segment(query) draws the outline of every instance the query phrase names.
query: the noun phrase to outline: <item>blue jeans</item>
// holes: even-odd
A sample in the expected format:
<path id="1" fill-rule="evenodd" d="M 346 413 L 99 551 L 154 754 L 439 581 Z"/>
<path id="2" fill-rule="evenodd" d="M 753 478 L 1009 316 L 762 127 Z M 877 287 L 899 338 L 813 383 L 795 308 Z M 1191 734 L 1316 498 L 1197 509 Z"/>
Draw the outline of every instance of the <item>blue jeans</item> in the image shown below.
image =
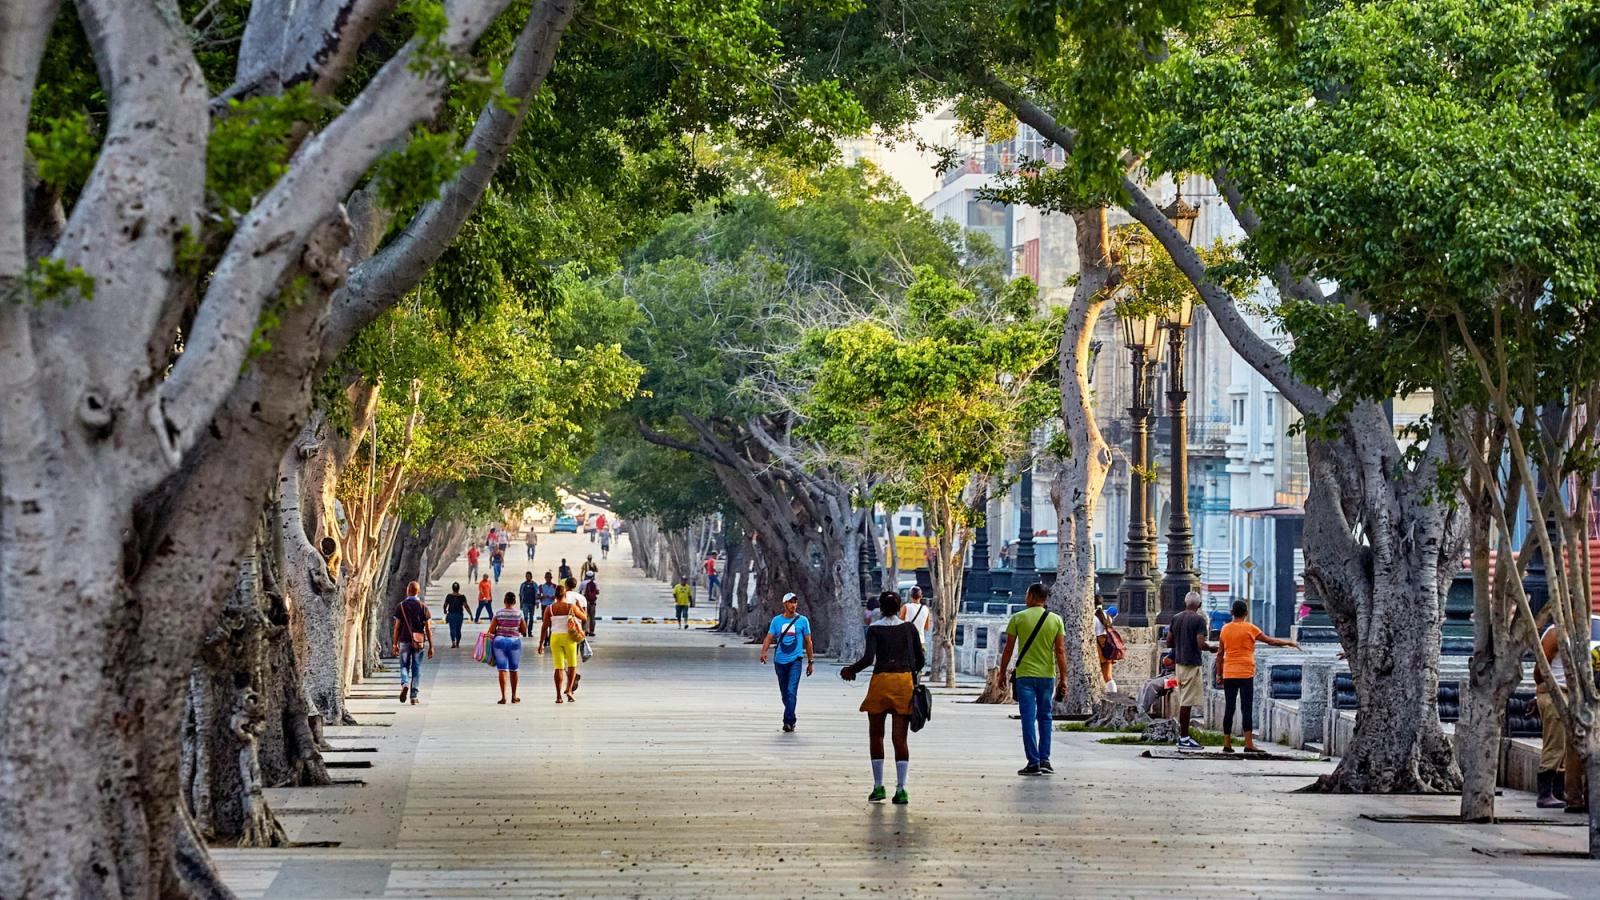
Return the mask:
<path id="1" fill-rule="evenodd" d="M 529 633 L 536 635 L 537 631 L 534 623 L 537 621 L 542 621 L 542 615 L 537 603 L 531 604 L 523 603 L 520 607 L 523 619 L 529 630 Z"/>
<path id="2" fill-rule="evenodd" d="M 1050 761 L 1052 730 L 1052 705 L 1056 682 L 1055 678 L 1031 677 L 1017 677 L 1014 684 L 1014 690 L 1020 709 L 1023 744 L 1028 764 L 1033 765 Z"/>
<path id="3" fill-rule="evenodd" d="M 400 668 L 400 679 L 403 687 L 409 687 L 412 698 L 417 698 L 420 694 L 420 674 L 421 662 L 426 652 L 426 646 L 415 646 L 405 641 L 397 645 Z"/>
<path id="4" fill-rule="evenodd" d="M 489 601 L 480 599 L 473 615 L 473 621 L 477 625 L 480 615 L 491 620 L 493 619 L 494 613 Z"/>
<path id="5" fill-rule="evenodd" d="M 783 724 L 793 726 L 796 722 L 797 692 L 804 665 L 804 657 L 799 657 L 789 662 L 775 662 L 774 666 L 784 707 Z"/>
<path id="6" fill-rule="evenodd" d="M 449 632 L 453 643 L 460 641 L 462 630 L 462 626 L 464 618 L 464 614 L 455 614 L 446 616 L 446 620 L 449 627 Z"/>
<path id="7" fill-rule="evenodd" d="M 519 670 L 522 642 L 520 637 L 514 637 L 501 635 L 494 638 L 492 644 L 492 653 L 497 670 L 515 672 Z"/>
<path id="8" fill-rule="evenodd" d="M 493 579 L 496 583 L 500 580 L 503 566 L 503 562 L 497 561 L 491 562 L 491 566 L 493 574 Z"/>

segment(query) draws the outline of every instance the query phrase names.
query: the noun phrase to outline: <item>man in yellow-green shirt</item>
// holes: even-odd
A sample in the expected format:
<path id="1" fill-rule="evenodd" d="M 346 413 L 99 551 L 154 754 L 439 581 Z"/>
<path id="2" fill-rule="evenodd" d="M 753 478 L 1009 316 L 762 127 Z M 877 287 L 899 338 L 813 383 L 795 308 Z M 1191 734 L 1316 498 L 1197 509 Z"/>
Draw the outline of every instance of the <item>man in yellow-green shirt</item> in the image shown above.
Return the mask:
<path id="1" fill-rule="evenodd" d="M 1052 728 L 1052 698 L 1059 699 L 1065 695 L 1066 662 L 1063 621 L 1060 616 L 1046 610 L 1047 590 L 1042 584 L 1036 583 L 1028 588 L 1026 596 L 1027 608 L 1011 617 L 1006 628 L 1006 641 L 999 663 L 1000 673 L 1006 674 L 1013 658 L 1017 660 L 1013 682 L 1014 692 L 1020 707 L 1023 742 L 1027 763 L 1018 775 L 1035 776 L 1054 773 L 1050 757 Z"/>
<path id="2" fill-rule="evenodd" d="M 692 590 L 689 585 L 687 576 L 680 577 L 680 582 L 674 586 L 673 591 L 677 621 L 682 629 L 688 629 L 688 614 L 692 599 Z"/>

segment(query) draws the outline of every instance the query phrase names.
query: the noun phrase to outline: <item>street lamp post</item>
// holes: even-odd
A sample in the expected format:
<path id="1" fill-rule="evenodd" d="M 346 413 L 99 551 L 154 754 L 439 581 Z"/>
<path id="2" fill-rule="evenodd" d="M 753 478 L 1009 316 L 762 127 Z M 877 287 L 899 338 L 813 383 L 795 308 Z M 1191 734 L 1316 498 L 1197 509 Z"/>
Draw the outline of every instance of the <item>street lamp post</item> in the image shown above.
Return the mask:
<path id="1" fill-rule="evenodd" d="M 1169 381 L 1167 394 L 1170 420 L 1170 449 L 1171 491 L 1166 566 L 1160 589 L 1161 608 L 1157 624 L 1167 624 L 1182 607 L 1188 592 L 1199 590 L 1199 580 L 1194 569 L 1194 545 L 1188 505 L 1186 410 L 1187 391 L 1184 376 L 1184 342 L 1186 332 L 1192 321 L 1193 305 L 1185 298 L 1164 324 L 1168 332 L 1169 350 Z"/>
<path id="2" fill-rule="evenodd" d="M 1132 427 L 1132 444 L 1130 456 L 1129 524 L 1126 543 L 1124 576 L 1118 589 L 1118 606 L 1127 613 L 1129 627 L 1149 627 L 1157 611 L 1151 602 L 1154 585 L 1151 577 L 1153 538 L 1148 529 L 1148 494 L 1143 473 L 1149 464 L 1147 432 L 1150 411 L 1147 383 L 1147 360 L 1159 353 L 1159 329 L 1156 315 L 1130 315 L 1122 320 L 1126 345 L 1130 351 L 1133 379 L 1131 404 L 1129 411 Z"/>
<path id="3" fill-rule="evenodd" d="M 1013 602 L 1017 593 L 1032 584 L 1036 577 L 1036 560 L 1032 506 L 1033 492 L 1032 471 L 1033 467 L 1031 436 L 1027 456 L 1023 459 L 1019 487 L 1019 526 L 1018 537 L 1013 556 Z"/>

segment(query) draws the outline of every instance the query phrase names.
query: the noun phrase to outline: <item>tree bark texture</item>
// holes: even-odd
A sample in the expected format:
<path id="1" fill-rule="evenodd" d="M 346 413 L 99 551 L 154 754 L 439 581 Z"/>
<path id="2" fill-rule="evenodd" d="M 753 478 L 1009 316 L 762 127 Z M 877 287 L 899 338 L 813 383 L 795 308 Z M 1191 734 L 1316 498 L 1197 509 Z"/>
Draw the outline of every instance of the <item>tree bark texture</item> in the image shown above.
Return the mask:
<path id="1" fill-rule="evenodd" d="M 470 174 L 478 183 L 451 182 L 449 207 L 381 259 L 345 253 L 353 236 L 341 205 L 382 152 L 437 110 L 446 86 L 430 66 L 412 66 L 414 46 L 402 48 L 324 128 L 305 139 L 283 176 L 243 216 L 201 284 L 175 254 L 208 218 L 205 190 L 210 101 L 183 22 L 164 7 L 134 0 L 84 0 L 76 5 L 111 107 L 101 151 L 50 252 L 95 281 L 94 302 L 7 303 L 0 311 L 0 796 L 0 896 L 199 896 L 204 855 L 180 811 L 183 761 L 179 749 L 197 654 L 235 592 L 238 561 L 253 535 L 282 458 L 307 416 L 313 383 L 352 335 L 410 289 L 470 213 L 497 158 L 479 151 Z M 518 111 L 492 103 L 468 147 L 483 151 L 508 142 L 545 73 L 573 4 L 547 1 L 536 4 L 503 79 Z M 48 4 L 0 11 L 0 109 L 24 119 L 51 17 Z M 291 700 L 263 680 L 258 703 L 206 709 L 207 726 L 258 735 L 257 759 L 235 756 L 232 766 L 241 784 L 275 761 L 262 750 Z M 295 27 L 321 35 L 331 51 L 319 57 L 333 72 L 371 29 L 337 3 L 303 5 Z M 504 5 L 498 0 L 452 2 L 440 42 L 448 53 L 468 49 Z M 0 150 L 0 193 L 6 209 L 19 213 L 21 124 Z M 253 354 L 250 340 L 265 308 L 292 281 L 305 285 L 298 302 L 281 311 L 268 351 Z M 0 215 L 0 283 L 12 284 L 20 273 L 17 237 L 29 216 Z M 92 548 L 85 561 L 62 573 L 39 565 L 66 547 Z M 252 10 L 249 31 L 284 25 Z M 63 661 L 77 658 L 70 690 L 61 683 Z M 298 684 L 280 659 L 274 682 Z M 364 275 L 359 286 L 345 284 L 352 264 Z"/>
<path id="2" fill-rule="evenodd" d="M 1105 690 L 1093 626 L 1096 580 L 1093 538 L 1095 512 L 1111 463 L 1111 453 L 1094 417 L 1088 380 L 1092 337 L 1110 290 L 1121 280 L 1109 253 L 1105 208 L 1074 213 L 1081 272 L 1068 310 L 1058 351 L 1062 417 L 1071 452 L 1060 464 L 1051 491 L 1058 522 L 1058 575 L 1050 594 L 1049 607 L 1063 617 L 1067 658 L 1066 695 L 1055 711 L 1065 714 L 1092 714 Z"/>

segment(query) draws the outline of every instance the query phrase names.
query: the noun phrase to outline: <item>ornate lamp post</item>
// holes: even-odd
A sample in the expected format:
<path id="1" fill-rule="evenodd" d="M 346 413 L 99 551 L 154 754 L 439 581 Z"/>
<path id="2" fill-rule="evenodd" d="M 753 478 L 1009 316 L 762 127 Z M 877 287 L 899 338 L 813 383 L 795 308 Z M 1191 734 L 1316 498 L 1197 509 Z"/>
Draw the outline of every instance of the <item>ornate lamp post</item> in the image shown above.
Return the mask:
<path id="1" fill-rule="evenodd" d="M 1013 557 L 1013 588 L 1014 602 L 1017 591 L 1023 591 L 1036 580 L 1036 561 L 1032 504 L 1033 494 L 1033 457 L 1031 435 L 1027 456 L 1022 460 L 1019 488 L 1019 529 Z"/>
<path id="2" fill-rule="evenodd" d="M 1148 394 L 1147 361 L 1159 353 L 1159 322 L 1154 314 L 1123 317 L 1124 339 L 1130 352 L 1133 377 L 1132 398 L 1129 413 L 1132 425 L 1132 450 L 1130 458 L 1129 522 L 1125 554 L 1125 573 L 1118 590 L 1118 606 L 1128 615 L 1127 624 L 1131 627 L 1149 627 L 1158 610 L 1151 600 L 1155 585 L 1151 578 L 1153 537 L 1147 529 L 1148 511 L 1148 494 L 1143 473 L 1149 464 L 1147 453 L 1147 432 L 1150 407 Z"/>
<path id="3" fill-rule="evenodd" d="M 1170 443 L 1171 496 L 1165 573 L 1160 586 L 1161 608 L 1157 623 L 1166 625 L 1183 606 L 1184 597 L 1192 590 L 1199 591 L 1199 580 L 1194 568 L 1194 545 L 1188 505 L 1186 410 L 1187 393 L 1184 377 L 1184 338 L 1193 316 L 1193 305 L 1186 297 L 1163 323 L 1168 333 L 1169 349 L 1169 382 L 1167 396 L 1171 420 Z"/>

